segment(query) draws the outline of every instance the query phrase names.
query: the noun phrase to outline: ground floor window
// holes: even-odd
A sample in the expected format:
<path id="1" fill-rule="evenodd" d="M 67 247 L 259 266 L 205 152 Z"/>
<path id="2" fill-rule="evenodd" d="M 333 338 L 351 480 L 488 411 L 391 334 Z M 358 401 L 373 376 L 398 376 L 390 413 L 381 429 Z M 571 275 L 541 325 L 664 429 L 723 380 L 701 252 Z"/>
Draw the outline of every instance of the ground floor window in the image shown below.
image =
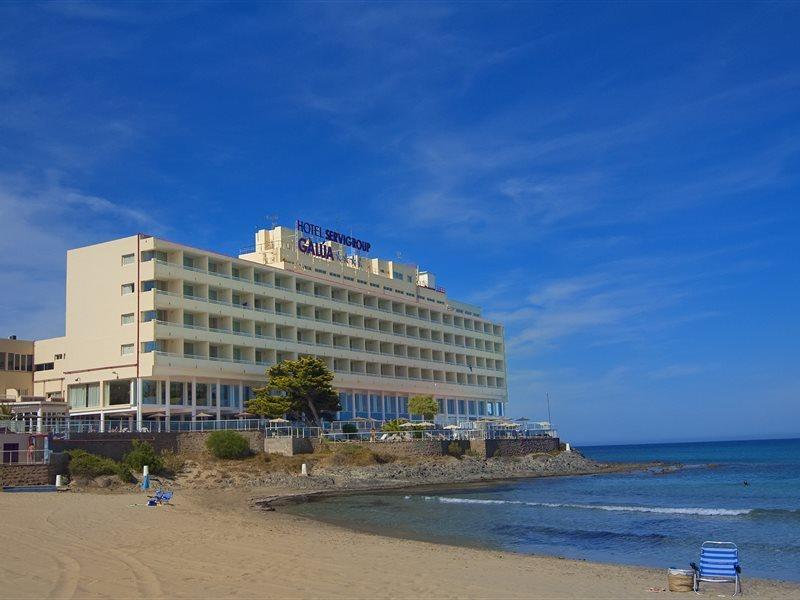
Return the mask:
<path id="1" fill-rule="evenodd" d="M 106 382 L 105 389 L 106 403 L 111 406 L 118 405 L 127 405 L 131 404 L 131 399 L 130 395 L 131 389 L 131 382 L 128 380 L 116 380 L 114 381 Z"/>
<path id="2" fill-rule="evenodd" d="M 100 404 L 100 390 L 99 383 L 92 383 L 88 384 L 73 385 L 68 387 L 68 399 L 70 408 L 87 408 L 98 407 Z"/>

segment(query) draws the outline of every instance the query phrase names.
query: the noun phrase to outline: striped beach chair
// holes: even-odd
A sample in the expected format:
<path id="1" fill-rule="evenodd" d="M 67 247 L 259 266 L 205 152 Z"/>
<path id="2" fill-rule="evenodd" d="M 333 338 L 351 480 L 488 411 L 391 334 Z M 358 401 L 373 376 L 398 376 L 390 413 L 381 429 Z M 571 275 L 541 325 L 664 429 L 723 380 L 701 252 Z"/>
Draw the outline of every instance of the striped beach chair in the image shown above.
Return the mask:
<path id="1" fill-rule="evenodd" d="M 695 563 L 689 563 L 694 572 L 694 591 L 699 592 L 700 582 L 719 583 L 735 583 L 734 597 L 741 592 L 740 574 L 741 570 L 739 563 L 738 548 L 733 542 L 705 541 L 701 547 L 699 566 Z"/>

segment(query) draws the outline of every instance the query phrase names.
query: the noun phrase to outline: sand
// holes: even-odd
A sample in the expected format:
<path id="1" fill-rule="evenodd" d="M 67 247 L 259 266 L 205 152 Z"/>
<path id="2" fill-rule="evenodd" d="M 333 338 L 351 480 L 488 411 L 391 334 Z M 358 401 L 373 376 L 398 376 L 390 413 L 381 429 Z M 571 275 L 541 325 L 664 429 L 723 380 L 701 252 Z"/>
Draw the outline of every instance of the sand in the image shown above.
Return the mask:
<path id="1" fill-rule="evenodd" d="M 281 490 L 179 491 L 173 507 L 147 508 L 144 494 L 45 493 L 25 494 L 0 494 L 0 530 L 3 534 L 0 561 L 0 598 L 186 598 L 385 598 L 640 598 L 681 595 L 647 591 L 666 588 L 665 571 L 453 547 L 359 533 L 277 512 L 262 513 L 246 508 L 247 497 Z M 800 598 L 800 586 L 745 578 L 745 595 L 751 598 Z M 730 588 L 723 588 L 704 595 L 714 597 Z"/>

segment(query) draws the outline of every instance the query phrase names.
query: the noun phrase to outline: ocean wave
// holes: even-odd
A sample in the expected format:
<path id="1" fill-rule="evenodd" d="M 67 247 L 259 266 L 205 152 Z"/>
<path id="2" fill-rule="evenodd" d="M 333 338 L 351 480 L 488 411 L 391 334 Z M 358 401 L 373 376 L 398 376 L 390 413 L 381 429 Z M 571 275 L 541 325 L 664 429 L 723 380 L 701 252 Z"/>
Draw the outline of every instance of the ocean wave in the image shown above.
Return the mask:
<path id="1" fill-rule="evenodd" d="M 425 496 L 424 500 L 435 500 L 441 503 L 450 504 L 510 505 L 518 505 L 535 507 L 598 510 L 617 512 L 629 512 L 686 515 L 711 516 L 740 516 L 752 514 L 754 509 L 699 508 L 701 507 L 679 508 L 614 505 L 602 505 L 563 503 L 529 502 L 524 501 L 460 498 L 433 496 Z"/>

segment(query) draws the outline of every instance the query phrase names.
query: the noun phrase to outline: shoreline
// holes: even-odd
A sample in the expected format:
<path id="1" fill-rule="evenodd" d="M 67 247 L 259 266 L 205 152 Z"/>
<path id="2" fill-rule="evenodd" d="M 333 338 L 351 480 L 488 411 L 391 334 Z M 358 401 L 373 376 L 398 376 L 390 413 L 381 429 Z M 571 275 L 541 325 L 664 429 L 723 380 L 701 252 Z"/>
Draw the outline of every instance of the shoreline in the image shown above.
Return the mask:
<path id="1" fill-rule="evenodd" d="M 365 487 L 322 488 L 313 490 L 294 491 L 260 497 L 253 497 L 248 502 L 253 509 L 270 512 L 278 507 L 335 497 L 366 494 L 379 494 L 383 492 L 421 491 L 448 488 L 476 488 L 510 482 L 535 479 L 578 476 L 582 477 L 599 475 L 645 471 L 654 467 L 674 467 L 668 472 L 673 472 L 683 468 L 679 465 L 667 465 L 663 463 L 620 463 L 619 466 L 590 470 L 560 473 L 534 473 L 512 476 L 485 477 L 478 479 L 467 479 L 455 481 L 429 482 L 422 481 L 417 483 L 404 482 L 396 485 L 386 483 Z"/>

